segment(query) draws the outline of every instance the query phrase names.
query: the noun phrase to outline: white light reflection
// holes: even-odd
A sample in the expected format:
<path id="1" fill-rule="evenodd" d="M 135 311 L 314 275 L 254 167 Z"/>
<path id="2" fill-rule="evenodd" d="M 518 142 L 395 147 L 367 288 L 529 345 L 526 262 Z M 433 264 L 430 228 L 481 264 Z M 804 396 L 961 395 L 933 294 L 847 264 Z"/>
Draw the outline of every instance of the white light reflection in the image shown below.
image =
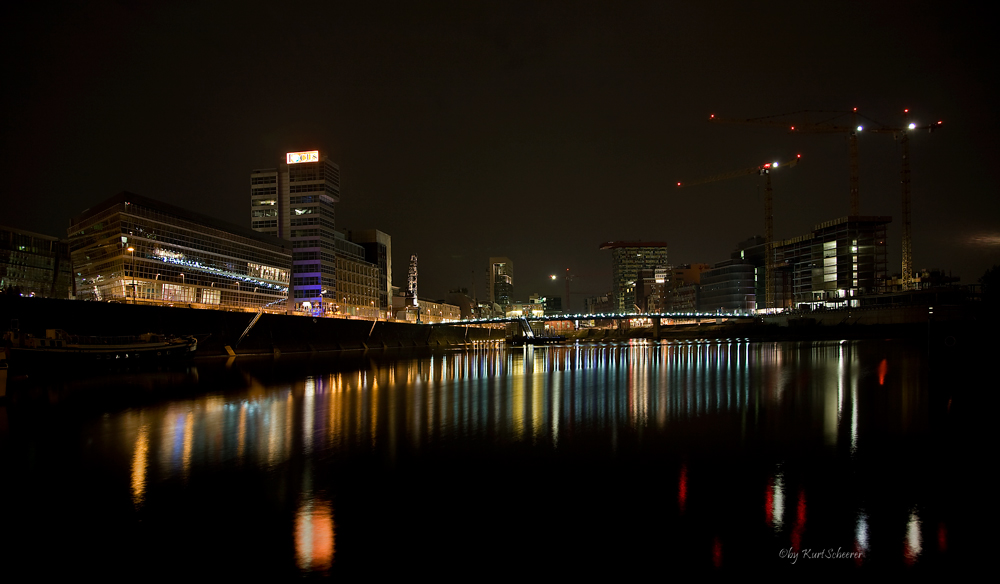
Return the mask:
<path id="1" fill-rule="evenodd" d="M 869 533 L 868 518 L 866 514 L 863 510 L 859 510 L 856 523 L 855 532 L 855 546 L 857 551 L 864 553 L 868 551 L 869 547 Z"/>
<path id="2" fill-rule="evenodd" d="M 785 489 L 783 479 L 783 473 L 779 470 L 770 482 L 769 488 L 766 499 L 765 508 L 768 521 L 776 533 L 783 529 L 783 525 Z"/>
<path id="3" fill-rule="evenodd" d="M 915 509 L 911 511 L 907 525 L 904 552 L 904 558 L 908 564 L 912 564 L 917 561 L 922 551 L 921 538 L 921 523 Z"/>
<path id="4" fill-rule="evenodd" d="M 303 426 L 302 435 L 304 452 L 311 455 L 313 448 L 313 442 L 315 410 L 315 382 L 314 377 L 310 376 L 305 379 L 305 386 L 303 402 L 304 413 L 303 414 Z"/>

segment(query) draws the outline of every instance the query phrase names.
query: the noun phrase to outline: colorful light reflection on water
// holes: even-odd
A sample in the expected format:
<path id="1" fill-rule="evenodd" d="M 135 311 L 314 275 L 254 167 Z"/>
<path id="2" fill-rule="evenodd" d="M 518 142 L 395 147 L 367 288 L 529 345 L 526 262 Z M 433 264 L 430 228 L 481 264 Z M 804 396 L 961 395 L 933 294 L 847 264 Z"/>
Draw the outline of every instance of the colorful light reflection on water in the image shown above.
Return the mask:
<path id="1" fill-rule="evenodd" d="M 357 368 L 326 371 L 312 362 L 308 373 L 260 377 L 251 366 L 243 370 L 244 387 L 110 413 L 79 423 L 88 443 L 83 462 L 99 461 L 112 477 L 117 460 L 127 461 L 124 483 L 136 521 L 155 521 L 159 528 L 182 532 L 206 527 L 170 521 L 171 495 L 193 493 L 227 497 L 213 486 L 220 476 L 272 485 L 273 508 L 247 511 L 267 515 L 264 526 L 286 525 L 290 565 L 303 572 L 326 574 L 353 556 L 336 548 L 360 520 L 338 526 L 341 510 L 351 517 L 366 513 L 345 499 L 337 484 L 358 479 L 345 471 L 363 461 L 385 468 L 388 482 L 397 464 L 419 469 L 424 454 L 448 458 L 458 467 L 484 455 L 517 469 L 525 457 L 613 470 L 626 459 L 628 475 L 596 479 L 629 485 L 639 504 L 655 493 L 675 502 L 654 512 L 669 541 L 680 541 L 692 551 L 679 559 L 709 568 L 727 568 L 750 562 L 778 568 L 825 555 L 840 562 L 842 549 L 856 568 L 877 557 L 885 564 L 920 565 L 930 546 L 938 556 L 947 552 L 948 514 L 935 511 L 930 524 L 937 526 L 929 547 L 922 509 L 946 507 L 947 501 L 920 499 L 922 490 L 899 494 L 906 513 L 900 522 L 893 504 L 880 500 L 878 464 L 865 456 L 930 431 L 928 387 L 911 349 L 871 343 L 636 343 L 562 346 L 511 351 L 491 344 L 412 357 L 375 354 Z M 627 513 L 618 504 L 589 500 L 601 514 Z M 485 499 L 508 496 L 483 485 Z M 454 518 L 465 512 L 448 509 L 444 515 Z M 41 465 L 48 450 L 43 438 Z M 597 539 L 619 536 L 598 532 Z"/>

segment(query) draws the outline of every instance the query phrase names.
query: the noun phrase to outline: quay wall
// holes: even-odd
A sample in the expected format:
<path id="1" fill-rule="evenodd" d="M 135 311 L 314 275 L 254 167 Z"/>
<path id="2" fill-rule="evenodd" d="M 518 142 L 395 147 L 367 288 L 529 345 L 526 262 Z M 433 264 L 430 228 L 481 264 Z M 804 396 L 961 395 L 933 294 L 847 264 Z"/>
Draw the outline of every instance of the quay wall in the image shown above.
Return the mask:
<path id="1" fill-rule="evenodd" d="M 150 332 L 177 335 L 196 335 L 199 340 L 198 356 L 227 355 L 226 346 L 234 348 L 237 354 L 263 354 L 279 352 L 309 352 L 448 345 L 503 337 L 503 331 L 467 326 L 450 326 L 333 318 L 316 318 L 305 316 L 277 314 L 264 314 L 237 347 L 236 343 L 256 313 L 145 305 L 137 305 L 38 298 L 0 297 L 0 328 L 7 331 L 15 318 L 21 331 L 43 336 L 46 329 L 62 329 L 72 334 L 94 336 L 137 335 Z"/>

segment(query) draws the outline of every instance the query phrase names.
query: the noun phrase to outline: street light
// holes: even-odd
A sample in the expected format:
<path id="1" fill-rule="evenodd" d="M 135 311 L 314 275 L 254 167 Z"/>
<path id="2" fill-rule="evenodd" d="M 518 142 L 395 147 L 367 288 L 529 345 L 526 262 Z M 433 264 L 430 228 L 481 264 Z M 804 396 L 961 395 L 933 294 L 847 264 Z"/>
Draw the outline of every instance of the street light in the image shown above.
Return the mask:
<path id="1" fill-rule="evenodd" d="M 132 267 L 131 269 L 133 282 L 132 283 L 132 296 L 133 304 L 137 303 L 135 297 L 136 296 L 135 273 L 134 274 L 135 268 L 134 255 L 135 247 L 130 246 L 126 248 L 131 255 L 131 259 Z"/>

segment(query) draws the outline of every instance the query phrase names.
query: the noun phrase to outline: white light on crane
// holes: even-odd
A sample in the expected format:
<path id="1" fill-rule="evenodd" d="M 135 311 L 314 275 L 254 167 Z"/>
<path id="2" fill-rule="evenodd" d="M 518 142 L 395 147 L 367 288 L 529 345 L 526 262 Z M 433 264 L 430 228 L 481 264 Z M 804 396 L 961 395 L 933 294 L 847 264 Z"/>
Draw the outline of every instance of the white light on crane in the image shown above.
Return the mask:
<path id="1" fill-rule="evenodd" d="M 915 129 L 916 126 L 915 123 L 910 123 L 908 127 L 910 129 Z"/>
<path id="2" fill-rule="evenodd" d="M 860 132 L 863 130 L 863 126 L 859 125 L 858 127 L 857 125 L 857 131 Z"/>

